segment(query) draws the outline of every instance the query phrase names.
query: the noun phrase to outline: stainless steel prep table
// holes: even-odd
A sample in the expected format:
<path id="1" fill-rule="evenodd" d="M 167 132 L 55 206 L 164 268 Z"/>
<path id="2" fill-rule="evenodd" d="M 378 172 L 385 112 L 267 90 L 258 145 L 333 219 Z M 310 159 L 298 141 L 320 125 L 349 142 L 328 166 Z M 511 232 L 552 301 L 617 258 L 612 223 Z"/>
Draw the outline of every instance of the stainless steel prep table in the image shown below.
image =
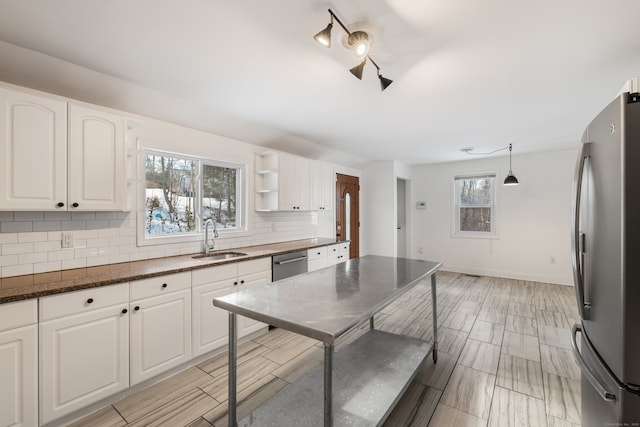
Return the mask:
<path id="1" fill-rule="evenodd" d="M 379 425 L 385 420 L 414 377 L 423 360 L 432 352 L 434 363 L 437 359 L 436 271 L 443 265 L 437 262 L 370 255 L 252 289 L 213 299 L 213 305 L 229 311 L 229 426 L 314 426 L 323 425 Z M 324 345 L 324 368 L 311 371 L 299 381 L 286 387 L 267 403 L 254 411 L 238 424 L 236 419 L 237 319 L 238 314 L 322 341 Z M 431 275 L 433 343 L 407 337 L 374 330 L 374 314 Z M 334 356 L 334 345 L 337 339 L 369 320 L 372 329 Z M 319 392 L 319 383 L 324 381 L 323 396 Z"/>

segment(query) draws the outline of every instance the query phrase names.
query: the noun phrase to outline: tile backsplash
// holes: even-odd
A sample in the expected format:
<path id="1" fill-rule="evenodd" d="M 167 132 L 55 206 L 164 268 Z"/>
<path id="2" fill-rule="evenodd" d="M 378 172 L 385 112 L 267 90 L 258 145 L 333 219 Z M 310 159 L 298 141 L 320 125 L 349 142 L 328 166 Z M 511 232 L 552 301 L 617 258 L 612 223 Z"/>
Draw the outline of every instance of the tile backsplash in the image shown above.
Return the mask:
<path id="1" fill-rule="evenodd" d="M 195 253 L 202 251 L 202 241 L 146 246 L 136 246 L 136 212 L 16 212 L 0 211 L 0 277 L 6 277 L 60 270 Z M 252 212 L 250 222 L 250 236 L 216 239 L 216 248 L 225 249 L 331 235 L 333 217 L 331 212 L 278 212 L 262 213 Z M 62 232 L 71 232 L 73 236 L 73 247 L 62 248 Z"/>

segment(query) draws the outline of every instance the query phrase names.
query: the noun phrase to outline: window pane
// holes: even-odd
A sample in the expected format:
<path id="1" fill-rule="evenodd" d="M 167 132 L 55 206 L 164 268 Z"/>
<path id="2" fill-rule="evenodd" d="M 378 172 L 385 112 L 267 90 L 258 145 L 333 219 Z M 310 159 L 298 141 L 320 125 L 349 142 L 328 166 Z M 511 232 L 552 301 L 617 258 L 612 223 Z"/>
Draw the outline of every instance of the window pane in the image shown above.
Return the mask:
<path id="1" fill-rule="evenodd" d="M 492 177 L 471 177 L 467 178 L 462 178 L 455 179 L 458 187 L 459 201 L 460 205 L 492 205 L 492 189 L 494 178 Z"/>
<path id="2" fill-rule="evenodd" d="M 489 232 L 491 231 L 491 208 L 483 208 L 461 207 L 460 210 L 460 231 Z"/>
<path id="3" fill-rule="evenodd" d="M 146 235 L 162 235 L 194 232 L 196 228 L 195 209 L 195 193 L 197 162 L 193 160 L 171 157 L 159 154 L 147 153 L 145 158 L 146 180 L 145 200 L 146 200 L 145 225 Z"/>
<path id="4" fill-rule="evenodd" d="M 350 204 L 350 193 L 346 193 L 345 196 L 345 218 L 346 240 L 351 240 L 351 232 L 350 228 L 351 222 L 350 224 L 351 219 Z"/>
<path id="5" fill-rule="evenodd" d="M 236 222 L 237 217 L 236 213 L 238 192 L 239 169 L 204 164 L 203 169 L 203 222 L 210 218 L 216 222 L 217 228 L 237 228 L 240 224 Z"/>
<path id="6" fill-rule="evenodd" d="M 484 175 L 455 177 L 455 201 L 456 209 L 454 212 L 458 215 L 456 232 L 465 232 L 490 233 L 495 232 L 493 204 L 494 206 L 495 175 Z"/>

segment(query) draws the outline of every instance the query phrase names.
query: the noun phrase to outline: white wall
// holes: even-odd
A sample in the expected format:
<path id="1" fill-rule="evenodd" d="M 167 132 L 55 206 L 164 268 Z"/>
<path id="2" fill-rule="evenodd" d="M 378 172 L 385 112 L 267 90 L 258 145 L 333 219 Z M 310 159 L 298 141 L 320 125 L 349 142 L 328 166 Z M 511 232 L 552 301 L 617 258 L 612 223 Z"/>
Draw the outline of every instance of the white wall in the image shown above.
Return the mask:
<path id="1" fill-rule="evenodd" d="M 360 255 L 372 255 L 395 256 L 395 242 L 396 232 L 395 228 L 396 208 L 396 181 L 393 161 L 379 161 L 372 164 L 362 171 L 360 198 L 360 210 L 361 232 Z"/>
<path id="2" fill-rule="evenodd" d="M 498 185 L 497 223 L 499 236 L 495 239 L 467 238 L 452 237 L 451 223 L 452 219 L 453 177 L 457 174 L 496 171 L 500 182 L 508 173 L 508 158 L 502 156 L 459 162 L 413 167 L 412 179 L 413 233 L 411 255 L 418 258 L 443 261 L 445 270 L 561 284 L 573 284 L 570 251 L 570 238 L 573 174 L 578 149 L 513 156 L 513 171 L 520 182 L 520 186 L 508 187 Z M 415 202 L 421 200 L 427 203 L 427 210 L 415 210 Z M 551 257 L 555 257 L 555 264 L 551 264 Z"/>

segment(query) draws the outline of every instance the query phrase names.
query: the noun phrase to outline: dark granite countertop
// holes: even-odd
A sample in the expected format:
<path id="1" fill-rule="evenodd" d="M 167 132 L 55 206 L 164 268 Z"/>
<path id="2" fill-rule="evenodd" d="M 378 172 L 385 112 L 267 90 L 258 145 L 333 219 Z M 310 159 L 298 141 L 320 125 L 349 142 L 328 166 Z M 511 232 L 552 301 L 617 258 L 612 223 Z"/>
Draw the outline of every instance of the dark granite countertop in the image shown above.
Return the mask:
<path id="1" fill-rule="evenodd" d="M 230 263 L 255 259 L 317 247 L 325 246 L 341 242 L 330 238 L 315 238 L 262 245 L 236 248 L 231 249 L 248 255 L 226 260 L 213 260 L 205 258 L 193 259 L 194 254 L 106 265 L 3 278 L 0 278 L 0 304 L 60 293 L 119 283 L 220 265 Z"/>

